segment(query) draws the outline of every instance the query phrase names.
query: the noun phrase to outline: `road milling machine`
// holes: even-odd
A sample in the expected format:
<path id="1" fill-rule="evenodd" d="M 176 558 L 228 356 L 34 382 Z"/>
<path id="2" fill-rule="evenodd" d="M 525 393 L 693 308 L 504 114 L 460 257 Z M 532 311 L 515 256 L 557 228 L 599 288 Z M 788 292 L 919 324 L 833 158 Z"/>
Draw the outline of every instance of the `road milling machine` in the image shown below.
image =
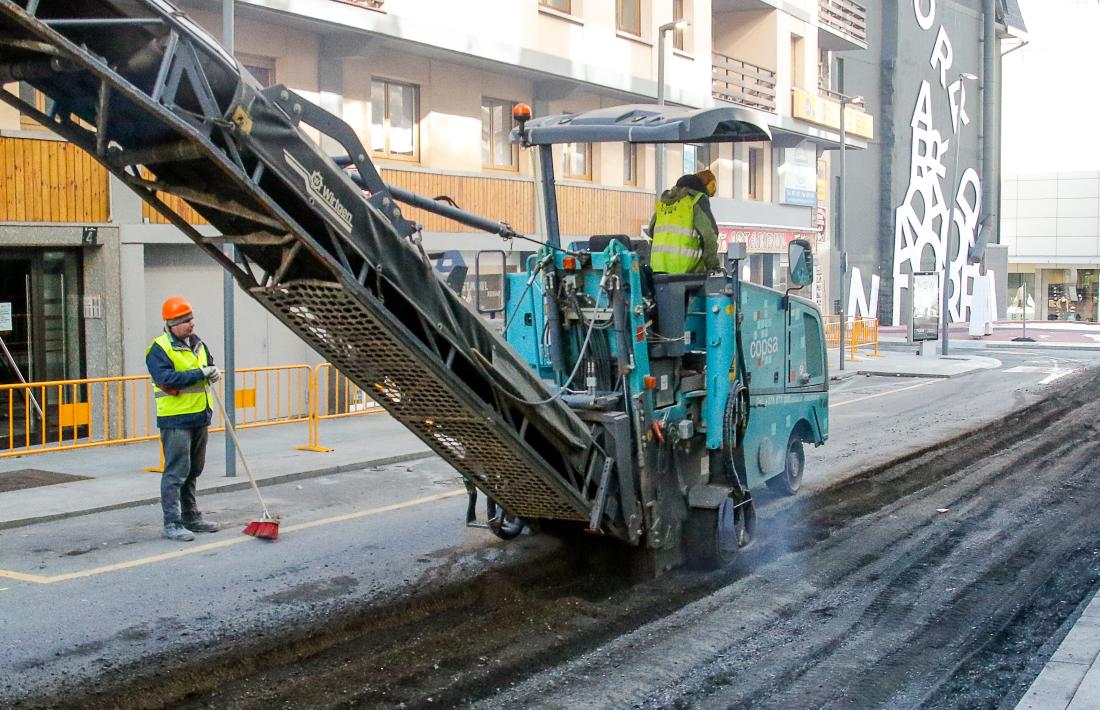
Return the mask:
<path id="1" fill-rule="evenodd" d="M 720 271 L 675 276 L 650 272 L 647 240 L 615 234 L 562 241 L 552 158 L 553 145 L 573 142 L 678 143 L 769 140 L 768 128 L 753 112 L 733 107 L 692 110 L 644 105 L 621 106 L 572 115 L 535 117 L 521 113 L 512 139 L 534 154 L 542 226 L 536 239 L 509 226 L 385 183 L 350 126 L 282 86 L 264 88 L 202 28 L 166 0 L 0 0 L 0 83 L 25 82 L 46 98 L 34 103 L 2 90 L 1 99 L 83 149 L 230 272 L 240 287 L 350 378 L 500 508 L 488 521 L 493 532 L 508 539 L 526 524 L 539 529 L 607 535 L 634 549 L 645 568 L 657 573 L 683 562 L 706 568 L 727 564 L 752 537 L 755 518 L 751 489 L 763 484 L 790 495 L 801 485 L 805 445 L 823 445 L 828 435 L 828 385 L 823 322 L 815 304 L 791 293 L 813 280 L 811 245 L 796 239 L 789 250 L 790 288 L 784 293 L 740 280 L 744 248 L 731 244 Z M 503 330 L 492 326 L 438 275 L 420 243 L 418 225 L 402 215 L 404 203 L 507 238 L 535 241 L 523 272 L 507 275 Z M 183 217 L 191 207 L 219 231 L 218 237 L 201 233 Z"/>

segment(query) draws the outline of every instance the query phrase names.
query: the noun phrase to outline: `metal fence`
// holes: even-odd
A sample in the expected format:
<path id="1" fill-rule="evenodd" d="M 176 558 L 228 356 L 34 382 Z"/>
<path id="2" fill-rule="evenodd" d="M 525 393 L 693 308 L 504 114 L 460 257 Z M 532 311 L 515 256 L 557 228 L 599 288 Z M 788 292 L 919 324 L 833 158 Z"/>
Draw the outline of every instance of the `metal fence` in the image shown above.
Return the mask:
<path id="1" fill-rule="evenodd" d="M 118 377 L 74 379 L 0 386 L 0 458 L 145 441 L 158 438 L 155 400 L 149 375 Z M 239 369 L 234 375 L 237 428 L 251 428 L 310 421 L 314 411 L 314 368 L 303 364 Z M 222 431 L 225 427 L 220 415 L 216 413 L 211 430 Z M 221 395 L 225 383 L 221 381 L 214 386 Z"/>
<path id="2" fill-rule="evenodd" d="M 859 355 L 871 357 L 881 357 L 879 350 L 879 324 L 877 318 L 856 318 L 848 317 L 845 334 L 845 347 L 849 349 L 848 360 L 853 361 L 860 361 Z M 840 342 L 840 315 L 826 315 L 824 319 L 824 326 L 827 348 L 839 348 Z"/>

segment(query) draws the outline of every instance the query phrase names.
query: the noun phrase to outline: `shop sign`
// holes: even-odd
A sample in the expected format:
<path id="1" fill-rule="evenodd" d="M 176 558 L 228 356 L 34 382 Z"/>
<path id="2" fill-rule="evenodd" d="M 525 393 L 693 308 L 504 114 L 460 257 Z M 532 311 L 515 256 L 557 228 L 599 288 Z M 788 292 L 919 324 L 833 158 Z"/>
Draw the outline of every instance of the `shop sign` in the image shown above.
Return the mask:
<path id="1" fill-rule="evenodd" d="M 718 253 L 725 253 L 730 243 L 742 243 L 746 245 L 746 252 L 750 254 L 760 254 L 767 253 L 786 254 L 791 241 L 798 238 L 808 239 L 812 243 L 816 237 L 816 233 L 808 230 L 789 230 L 761 227 L 740 227 L 720 226 L 718 232 Z"/>
<path id="2" fill-rule="evenodd" d="M 840 128 L 840 102 L 816 95 L 795 87 L 792 91 L 792 114 L 794 118 L 806 121 L 837 130 Z M 845 110 L 845 130 L 849 134 L 870 140 L 874 137 L 874 121 L 872 116 L 850 105 Z"/>
<path id="3" fill-rule="evenodd" d="M 912 292 L 912 321 L 911 325 L 914 341 L 938 340 L 940 317 L 940 295 L 939 286 L 940 276 L 939 272 L 918 272 L 911 275 L 913 287 Z"/>
<path id="4" fill-rule="evenodd" d="M 0 302 L 0 332 L 9 332 L 13 330 L 12 309 L 12 302 Z"/>
<path id="5" fill-rule="evenodd" d="M 817 179 L 816 149 L 803 141 L 799 146 L 784 148 L 783 153 L 783 161 L 778 168 L 779 186 L 782 203 L 803 206 L 816 206 Z"/>

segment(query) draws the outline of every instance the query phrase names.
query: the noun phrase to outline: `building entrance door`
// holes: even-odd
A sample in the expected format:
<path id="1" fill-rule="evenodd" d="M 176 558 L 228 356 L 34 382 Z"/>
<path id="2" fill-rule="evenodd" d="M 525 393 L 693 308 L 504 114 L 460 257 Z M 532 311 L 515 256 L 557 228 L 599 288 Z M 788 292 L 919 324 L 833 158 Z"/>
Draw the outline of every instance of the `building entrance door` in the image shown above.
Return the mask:
<path id="1" fill-rule="evenodd" d="M 84 371 L 82 321 L 80 317 L 81 290 L 79 250 L 4 249 L 0 254 L 0 333 L 4 347 L 0 348 L 0 385 L 19 385 L 23 379 L 29 383 L 82 378 Z M 44 436 L 51 441 L 57 430 L 59 405 L 81 397 L 80 388 L 54 386 L 27 389 L 20 387 L 0 387 L 0 444 L 4 449 L 42 442 Z"/>

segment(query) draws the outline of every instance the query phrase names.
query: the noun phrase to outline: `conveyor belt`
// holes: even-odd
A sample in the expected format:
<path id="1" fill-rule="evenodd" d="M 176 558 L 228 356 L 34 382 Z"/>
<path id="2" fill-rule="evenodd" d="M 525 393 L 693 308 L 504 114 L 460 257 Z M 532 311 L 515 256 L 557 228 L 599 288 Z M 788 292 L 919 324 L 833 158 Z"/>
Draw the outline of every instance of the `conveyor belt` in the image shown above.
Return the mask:
<path id="1" fill-rule="evenodd" d="M 0 0 L 0 82 L 25 81 L 49 98 L 47 115 L 7 91 L 0 98 L 86 150 L 233 274 L 240 285 L 463 474 L 512 513 L 526 517 L 587 521 L 595 493 L 592 472 L 601 468 L 606 457 L 584 424 L 561 402 L 531 406 L 551 394 L 532 371 L 461 299 L 444 287 L 407 237 L 409 229 L 350 128 L 280 87 L 265 90 L 204 32 L 173 6 L 161 0 L 22 0 Z M 372 190 L 368 200 L 298 124 L 303 118 L 342 143 Z M 221 232 L 220 238 L 205 237 L 180 216 L 189 204 Z M 235 261 L 223 255 L 225 241 L 236 246 Z"/>

